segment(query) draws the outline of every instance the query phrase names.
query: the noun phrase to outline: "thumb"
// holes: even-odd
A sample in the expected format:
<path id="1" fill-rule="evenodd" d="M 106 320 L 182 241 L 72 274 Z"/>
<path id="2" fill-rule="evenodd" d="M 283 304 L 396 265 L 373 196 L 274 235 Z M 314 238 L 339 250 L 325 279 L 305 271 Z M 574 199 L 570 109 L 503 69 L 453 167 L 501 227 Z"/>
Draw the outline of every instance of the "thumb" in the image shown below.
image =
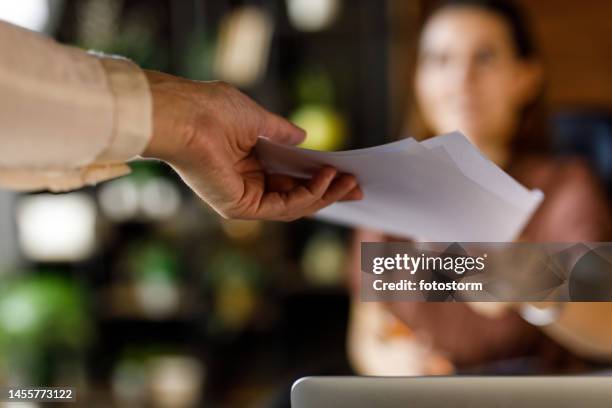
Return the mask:
<path id="1" fill-rule="evenodd" d="M 266 112 L 264 118 L 264 123 L 262 132 L 262 136 L 266 137 L 272 141 L 283 144 L 296 145 L 302 142 L 306 137 L 306 132 L 302 129 L 283 118 L 273 113 Z"/>

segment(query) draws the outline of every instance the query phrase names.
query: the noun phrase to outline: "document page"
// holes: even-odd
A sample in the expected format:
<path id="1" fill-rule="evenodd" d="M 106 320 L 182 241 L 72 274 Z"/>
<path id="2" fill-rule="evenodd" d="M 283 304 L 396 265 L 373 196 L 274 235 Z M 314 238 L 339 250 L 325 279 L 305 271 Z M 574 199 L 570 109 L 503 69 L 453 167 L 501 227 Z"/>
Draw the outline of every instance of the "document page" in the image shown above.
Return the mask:
<path id="1" fill-rule="evenodd" d="M 528 190 L 483 155 L 458 131 L 419 142 L 410 138 L 376 147 L 338 152 L 323 152 L 276 144 L 262 137 L 255 150 L 269 172 L 286 174 L 298 177 L 309 177 L 317 168 L 328 164 L 343 172 L 355 175 L 364 193 L 364 200 L 336 203 L 318 212 L 315 217 L 348 226 L 374 229 L 400 237 L 425 241 L 458 242 L 505 242 L 515 240 L 544 197 L 540 190 Z"/>

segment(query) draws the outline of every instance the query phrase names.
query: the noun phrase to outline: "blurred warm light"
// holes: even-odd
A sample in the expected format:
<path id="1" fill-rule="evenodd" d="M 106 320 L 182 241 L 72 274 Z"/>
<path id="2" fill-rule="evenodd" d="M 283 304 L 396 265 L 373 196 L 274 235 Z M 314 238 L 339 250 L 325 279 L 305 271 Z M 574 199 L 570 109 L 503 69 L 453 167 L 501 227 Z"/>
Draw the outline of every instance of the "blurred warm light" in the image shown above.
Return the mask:
<path id="1" fill-rule="evenodd" d="M 195 407 L 202 397 L 205 370 L 201 362 L 194 358 L 188 356 L 172 355 L 155 355 L 140 359 L 127 358 L 118 363 L 113 374 L 113 390 L 115 397 L 121 406 L 147 406 L 165 408 Z"/>
<path id="2" fill-rule="evenodd" d="M 144 315 L 152 319 L 163 319 L 171 316 L 175 314 L 180 306 L 181 297 L 179 288 L 174 283 L 159 279 L 144 279 L 135 286 L 135 295 L 138 301 Z"/>
<path id="3" fill-rule="evenodd" d="M 142 214 L 152 219 L 161 220 L 171 217 L 177 213 L 181 204 L 181 197 L 177 186 L 172 182 L 161 177 L 153 177 L 147 180 L 143 184 L 139 184 L 128 177 L 106 183 L 99 188 L 98 197 L 102 211 L 109 219 L 116 221 L 124 221 L 135 218 Z"/>
<path id="4" fill-rule="evenodd" d="M 250 240 L 258 237 L 261 233 L 263 225 L 261 221 L 241 220 L 223 220 L 221 225 L 224 232 L 229 238 L 237 240 Z"/>
<path id="5" fill-rule="evenodd" d="M 306 131 L 308 136 L 300 146 L 301 147 L 316 150 L 334 151 L 340 148 L 344 145 L 346 137 L 346 126 L 342 116 L 329 106 L 312 104 L 301 106 L 289 116 L 291 121 Z"/>
<path id="6" fill-rule="evenodd" d="M 177 186 L 171 182 L 160 177 L 155 177 L 147 181 L 142 187 L 140 193 L 140 207 L 145 214 L 151 218 L 158 219 L 164 219 L 173 216 L 179 209 L 181 202 L 181 198 Z"/>
<path id="7" fill-rule="evenodd" d="M 323 232 L 312 237 L 306 245 L 301 260 L 301 266 L 306 279 L 311 283 L 318 286 L 332 286 L 340 283 L 343 278 L 343 267 L 346 263 L 346 250 L 342 241 L 339 237 L 334 234 Z"/>
<path id="8" fill-rule="evenodd" d="M 216 77 L 238 86 L 244 87 L 251 85 L 261 78 L 266 68 L 269 52 L 273 29 L 273 23 L 271 18 L 259 8 L 249 6 L 236 9 L 222 21 L 220 31 L 214 69 Z"/>
<path id="9" fill-rule="evenodd" d="M 25 256 L 35 261 L 74 261 L 81 260 L 89 256 L 93 251 L 95 244 L 96 207 L 92 199 L 84 193 L 73 193 L 61 195 L 43 194 L 22 197 L 17 203 L 17 222 L 19 243 Z"/>
<path id="10" fill-rule="evenodd" d="M 149 364 L 150 372 L 149 384 L 152 397 L 153 406 L 163 408 L 181 408 L 194 407 L 201 399 L 204 376 L 204 370 L 201 363 L 194 358 L 185 356 L 164 356 L 160 357 L 152 358 Z"/>
<path id="11" fill-rule="evenodd" d="M 20 0 L 16 1 L 0 1 L 0 19 L 35 31 L 43 31 L 50 17 L 50 9 L 48 0 Z"/>
<path id="12" fill-rule="evenodd" d="M 287 0 L 287 6 L 288 14 L 292 24 L 298 29 L 304 31 L 316 31 L 324 29 L 334 21 L 340 8 L 340 0 Z"/>
<path id="13" fill-rule="evenodd" d="M 217 315 L 223 323 L 225 327 L 237 330 L 241 329 L 246 325 L 256 309 L 257 297 L 252 287 L 243 276 L 236 275 L 225 278 L 215 294 L 215 311 Z"/>
<path id="14" fill-rule="evenodd" d="M 136 184 L 128 178 L 124 178 L 106 183 L 101 186 L 98 193 L 98 199 L 103 213 L 109 218 L 116 221 L 123 221 L 135 217 L 139 209 L 139 193 Z"/>

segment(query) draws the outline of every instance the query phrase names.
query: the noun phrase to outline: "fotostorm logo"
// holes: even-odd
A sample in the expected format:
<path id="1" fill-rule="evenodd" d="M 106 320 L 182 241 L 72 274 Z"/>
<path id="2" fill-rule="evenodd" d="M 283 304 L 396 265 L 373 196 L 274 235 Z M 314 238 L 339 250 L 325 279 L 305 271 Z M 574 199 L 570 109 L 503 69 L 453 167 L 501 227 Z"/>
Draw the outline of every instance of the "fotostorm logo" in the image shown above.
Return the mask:
<path id="1" fill-rule="evenodd" d="M 392 257 L 377 257 L 373 258 L 372 273 L 379 275 L 388 271 L 405 271 L 413 275 L 420 270 L 429 271 L 439 270 L 452 271 L 459 275 L 472 271 L 484 271 L 487 254 L 485 253 L 481 256 L 476 257 L 472 256 L 426 256 L 424 253 L 419 256 L 413 256 L 406 254 L 397 254 Z"/>

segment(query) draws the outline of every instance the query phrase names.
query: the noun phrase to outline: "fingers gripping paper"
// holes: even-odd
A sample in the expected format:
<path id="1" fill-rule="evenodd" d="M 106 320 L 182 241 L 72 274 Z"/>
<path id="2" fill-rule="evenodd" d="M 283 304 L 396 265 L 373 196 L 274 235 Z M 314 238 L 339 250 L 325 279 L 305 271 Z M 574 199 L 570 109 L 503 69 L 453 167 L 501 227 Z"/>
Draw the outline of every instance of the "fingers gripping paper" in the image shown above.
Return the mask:
<path id="1" fill-rule="evenodd" d="M 286 174 L 297 177 L 308 177 L 322 165 L 331 165 L 339 171 L 356 175 L 364 194 L 364 200 L 336 203 L 318 212 L 315 217 L 350 226 L 372 228 L 403 237 L 429 241 L 476 242 L 507 242 L 516 238 L 543 199 L 542 191 L 527 189 L 485 157 L 459 131 L 429 139 L 421 143 L 411 138 L 371 148 L 339 152 L 322 152 L 275 144 L 262 137 L 256 147 L 257 155 L 269 172 Z"/>

